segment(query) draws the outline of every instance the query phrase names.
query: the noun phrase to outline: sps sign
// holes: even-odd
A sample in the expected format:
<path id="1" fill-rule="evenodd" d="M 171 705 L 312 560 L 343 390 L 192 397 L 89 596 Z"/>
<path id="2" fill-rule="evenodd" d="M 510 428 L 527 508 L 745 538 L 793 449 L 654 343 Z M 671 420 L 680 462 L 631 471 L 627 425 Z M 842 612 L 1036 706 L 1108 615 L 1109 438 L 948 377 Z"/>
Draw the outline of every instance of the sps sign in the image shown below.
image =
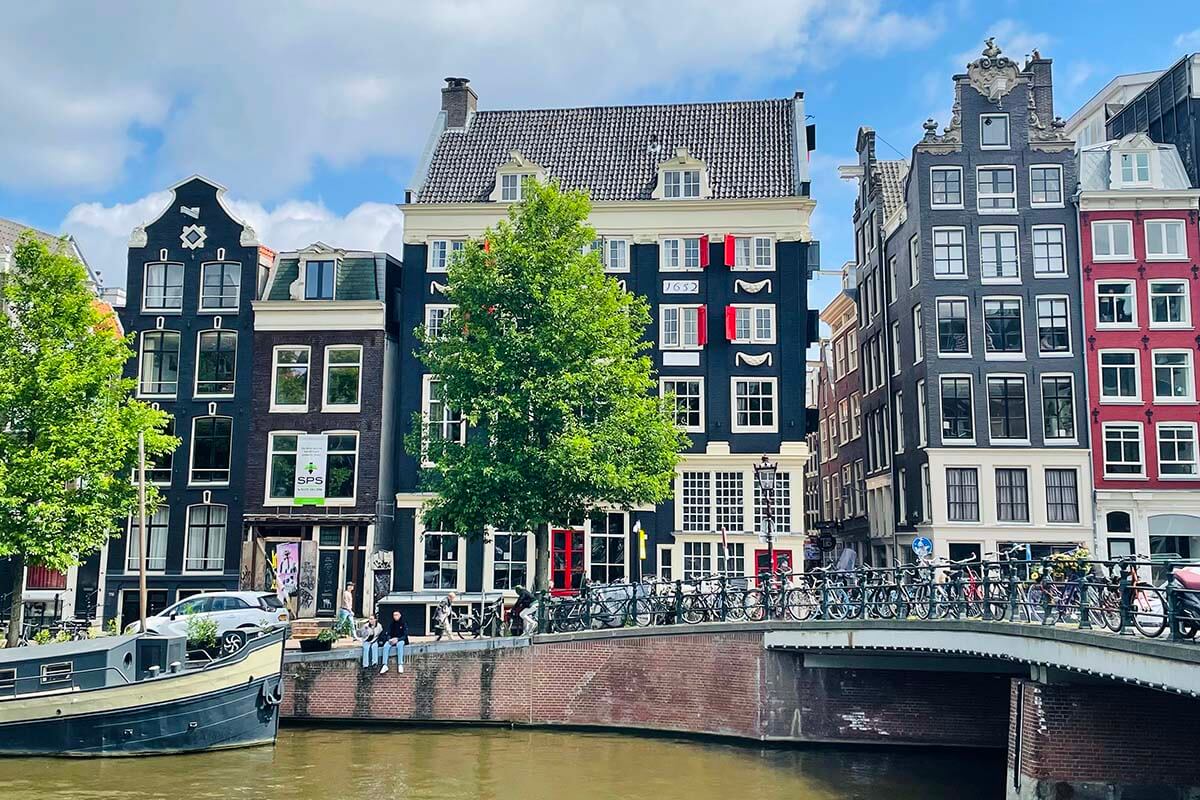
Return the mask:
<path id="1" fill-rule="evenodd" d="M 297 456 L 294 489 L 294 505 L 324 505 L 326 492 L 327 435 L 321 434 L 302 434 L 297 437 Z"/>

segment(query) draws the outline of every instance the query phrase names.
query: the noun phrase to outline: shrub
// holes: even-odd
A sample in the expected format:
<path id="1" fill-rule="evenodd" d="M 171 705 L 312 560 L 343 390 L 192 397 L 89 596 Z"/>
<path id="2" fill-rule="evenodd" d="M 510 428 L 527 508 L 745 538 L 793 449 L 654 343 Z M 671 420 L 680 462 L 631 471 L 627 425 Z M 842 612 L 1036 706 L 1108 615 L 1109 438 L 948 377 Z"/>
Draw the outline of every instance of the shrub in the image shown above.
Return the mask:
<path id="1" fill-rule="evenodd" d="M 215 647 L 217 643 L 217 622 L 210 617 L 202 615 L 194 615 L 188 618 L 186 626 L 186 634 L 189 647 L 201 649 Z"/>
<path id="2" fill-rule="evenodd" d="M 39 629 L 34 635 L 32 640 L 34 644 L 41 645 L 50 643 L 52 640 L 52 635 L 48 629 Z"/>

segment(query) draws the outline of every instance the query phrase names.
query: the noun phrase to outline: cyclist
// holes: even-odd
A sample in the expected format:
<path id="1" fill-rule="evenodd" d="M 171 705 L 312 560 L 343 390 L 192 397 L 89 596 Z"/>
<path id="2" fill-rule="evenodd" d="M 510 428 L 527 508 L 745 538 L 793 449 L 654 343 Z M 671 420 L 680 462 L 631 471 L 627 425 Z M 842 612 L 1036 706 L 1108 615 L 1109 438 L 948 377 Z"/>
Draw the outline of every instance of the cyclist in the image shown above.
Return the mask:
<path id="1" fill-rule="evenodd" d="M 516 586 L 517 600 L 510 611 L 510 619 L 519 619 L 521 623 L 521 629 L 519 634 L 531 635 L 537 631 L 537 624 L 535 615 L 537 606 L 536 598 L 523 586 Z"/>

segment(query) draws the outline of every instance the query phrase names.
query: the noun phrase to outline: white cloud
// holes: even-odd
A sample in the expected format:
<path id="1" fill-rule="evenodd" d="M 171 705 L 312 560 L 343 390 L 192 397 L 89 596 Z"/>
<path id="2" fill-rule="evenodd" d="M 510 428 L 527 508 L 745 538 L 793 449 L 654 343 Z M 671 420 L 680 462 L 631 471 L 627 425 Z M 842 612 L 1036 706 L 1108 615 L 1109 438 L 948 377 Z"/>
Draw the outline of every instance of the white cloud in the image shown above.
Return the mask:
<path id="1" fill-rule="evenodd" d="M 1182 33 L 1175 38 L 1173 46 L 1177 49 L 1186 50 L 1190 52 L 1200 50 L 1200 28 L 1188 32 Z"/>
<path id="2" fill-rule="evenodd" d="M 276 5 L 214 0 L 206 3 L 81 6 L 31 2 L 7 9 L 0 35 L 0 83 L 19 94 L 5 99 L 6 124 L 0 128 L 0 182 L 14 189 L 51 192 L 66 187 L 92 189 L 109 185 L 135 167 L 163 185 L 179 175 L 200 172 L 269 202 L 288 197 L 320 168 L 355 166 L 370 158 L 413 157 L 420 151 L 438 105 L 442 76 L 469 75 L 485 107 L 605 103 L 664 93 L 698 95 L 714 87 L 729 95 L 860 55 L 877 56 L 927 43 L 940 29 L 939 10 L 920 16 L 882 10 L 880 0 L 802 0 L 745 5 L 724 0 L 698 0 L 683 14 L 674 4 L 626 0 L 592 0 L 588 3 L 547 3 L 536 0 L 466 0 L 450 3 L 383 3 L 355 0 L 332 5 L 312 0 Z M 54 31 L 53 47 L 47 47 L 46 32 Z"/>
<path id="3" fill-rule="evenodd" d="M 261 242 L 278 251 L 297 249 L 319 240 L 340 248 L 389 252 L 399 258 L 402 254 L 403 215 L 395 205 L 375 202 L 364 202 L 344 216 L 337 215 L 318 202 L 286 201 L 268 210 L 262 203 L 227 197 L 227 202 L 232 212 L 254 228 Z M 101 271 L 104 283 L 109 286 L 124 286 L 129 233 L 137 224 L 156 218 L 171 199 L 170 192 L 156 192 L 132 203 L 107 206 L 96 203 L 79 204 L 70 210 L 61 227 L 74 235 L 90 264 Z"/>

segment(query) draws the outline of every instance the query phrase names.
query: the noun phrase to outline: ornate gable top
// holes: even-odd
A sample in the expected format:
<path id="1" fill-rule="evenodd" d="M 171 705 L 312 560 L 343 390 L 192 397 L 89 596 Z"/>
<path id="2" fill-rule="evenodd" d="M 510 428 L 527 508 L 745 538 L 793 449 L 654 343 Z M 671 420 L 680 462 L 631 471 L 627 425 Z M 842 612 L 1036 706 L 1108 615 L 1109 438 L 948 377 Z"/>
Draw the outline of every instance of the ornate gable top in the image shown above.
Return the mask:
<path id="1" fill-rule="evenodd" d="M 995 44 L 994 37 L 987 37 L 981 57 L 967 65 L 967 72 L 970 85 L 993 102 L 998 102 L 1015 87 L 1021 72 L 1017 64 L 1002 54 L 1001 49 Z"/>

